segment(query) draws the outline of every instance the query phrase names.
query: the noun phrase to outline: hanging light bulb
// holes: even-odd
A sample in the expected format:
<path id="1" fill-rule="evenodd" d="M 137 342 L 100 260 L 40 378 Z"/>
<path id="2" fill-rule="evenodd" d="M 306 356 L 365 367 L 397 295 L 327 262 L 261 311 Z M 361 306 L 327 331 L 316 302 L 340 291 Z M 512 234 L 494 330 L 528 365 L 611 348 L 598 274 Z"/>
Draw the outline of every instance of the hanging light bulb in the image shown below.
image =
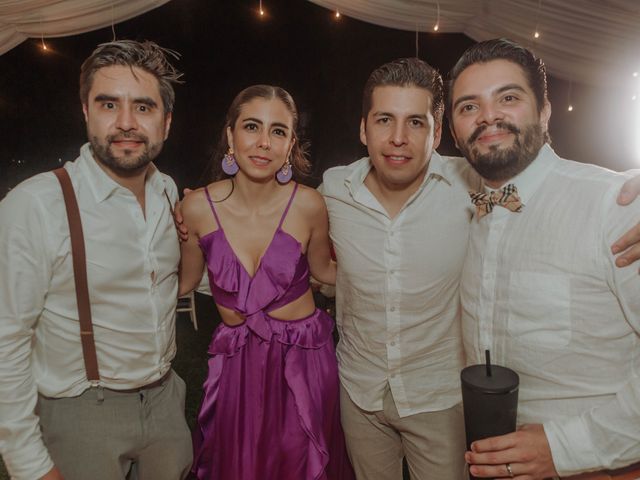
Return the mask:
<path id="1" fill-rule="evenodd" d="M 259 12 L 260 16 L 264 16 L 265 12 L 263 8 L 263 5 L 262 0 L 260 0 L 259 5 Z"/>
<path id="2" fill-rule="evenodd" d="M 338 19 L 342 16 L 341 15 L 339 11 L 337 9 L 335 13 L 335 18 Z"/>
<path id="3" fill-rule="evenodd" d="M 439 24 L 435 24 L 437 25 L 434 25 L 433 30 L 437 32 L 439 29 Z"/>
<path id="4" fill-rule="evenodd" d="M 569 111 L 567 112 L 572 112 L 573 110 L 573 106 L 571 105 L 569 105 L 567 109 Z"/>
<path id="5" fill-rule="evenodd" d="M 437 16 L 435 25 L 433 26 L 433 30 L 434 32 L 438 32 L 439 31 L 440 13 L 440 6 L 439 2 L 435 2 L 437 3 Z"/>
<path id="6" fill-rule="evenodd" d="M 43 34 L 41 34 L 41 47 L 43 51 L 47 51 L 49 49 L 44 41 L 44 39 Z"/>
<path id="7" fill-rule="evenodd" d="M 540 36 L 539 25 L 539 21 L 541 9 L 541 6 L 542 0 L 539 0 L 537 9 L 536 14 L 536 18 L 534 34 L 533 35 L 534 39 L 538 39 Z"/>

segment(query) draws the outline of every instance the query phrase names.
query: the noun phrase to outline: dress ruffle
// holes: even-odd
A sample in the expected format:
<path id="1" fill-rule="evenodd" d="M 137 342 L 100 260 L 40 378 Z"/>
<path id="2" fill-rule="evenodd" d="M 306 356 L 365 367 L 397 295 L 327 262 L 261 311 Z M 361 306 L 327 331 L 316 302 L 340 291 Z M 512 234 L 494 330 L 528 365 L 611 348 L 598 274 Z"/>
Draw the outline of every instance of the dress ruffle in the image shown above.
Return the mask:
<path id="1" fill-rule="evenodd" d="M 347 460 L 339 418 L 337 369 L 332 340 L 332 318 L 317 309 L 314 314 L 303 319 L 292 321 L 277 320 L 262 314 L 256 314 L 239 326 L 229 327 L 223 324 L 216 331 L 210 346 L 209 374 L 204 386 L 204 395 L 194 439 L 194 472 L 201 480 L 276 480 L 261 469 L 260 454 L 252 455 L 250 451 L 279 448 L 271 444 L 281 441 L 273 437 L 266 443 L 247 444 L 247 438 L 226 438 L 229 432 L 241 430 L 249 437 L 263 440 L 273 434 L 270 425 L 277 430 L 280 423 L 278 406 L 290 402 L 295 410 L 299 429 L 306 437 L 303 470 L 289 478 L 315 480 L 353 479 Z M 234 397 L 234 390 L 243 392 L 236 404 L 219 406 L 220 396 Z M 272 335 L 268 342 L 255 333 L 254 326 L 265 323 Z M 335 458 L 336 462 L 346 466 L 343 474 L 329 476 L 328 471 L 341 470 L 327 466 Z M 278 371 L 284 372 L 280 380 L 271 377 L 279 375 Z M 243 429 L 234 429 L 238 422 L 242 422 Z M 248 404 L 243 404 L 242 398 L 249 398 Z M 300 450 L 300 441 L 292 448 Z M 278 385 L 285 385 L 278 394 Z M 281 394 L 287 398 L 277 398 Z"/>

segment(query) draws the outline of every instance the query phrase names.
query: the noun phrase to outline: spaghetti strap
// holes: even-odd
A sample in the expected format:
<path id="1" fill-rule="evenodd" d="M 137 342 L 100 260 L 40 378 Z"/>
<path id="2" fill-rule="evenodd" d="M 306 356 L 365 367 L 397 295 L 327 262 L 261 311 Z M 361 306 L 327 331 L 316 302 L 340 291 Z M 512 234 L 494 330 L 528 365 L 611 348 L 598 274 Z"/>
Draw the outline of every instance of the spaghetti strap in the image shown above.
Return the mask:
<path id="1" fill-rule="evenodd" d="M 278 226 L 278 230 L 282 228 L 281 227 L 287 214 L 292 203 L 294 197 L 298 188 L 298 183 L 295 183 L 294 186 L 292 193 L 285 209 L 281 218 Z"/>
<path id="2" fill-rule="evenodd" d="M 212 199 L 211 201 L 210 195 L 208 190 L 208 186 L 204 187 L 205 194 L 210 206 L 216 221 L 218 229 L 222 229 L 221 223 L 220 222 L 216 211 Z"/>

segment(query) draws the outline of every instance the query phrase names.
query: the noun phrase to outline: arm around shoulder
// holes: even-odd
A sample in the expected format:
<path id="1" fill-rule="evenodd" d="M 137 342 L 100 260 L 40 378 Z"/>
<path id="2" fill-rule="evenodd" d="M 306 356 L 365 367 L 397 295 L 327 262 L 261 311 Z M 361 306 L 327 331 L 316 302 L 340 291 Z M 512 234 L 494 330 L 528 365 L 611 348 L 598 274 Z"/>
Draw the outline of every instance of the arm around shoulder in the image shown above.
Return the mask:
<path id="1" fill-rule="evenodd" d="M 312 276 L 320 282 L 325 284 L 334 285 L 336 280 L 336 263 L 331 259 L 330 248 L 330 241 L 328 232 L 329 224 L 327 208 L 323 198 L 321 194 L 313 189 L 305 188 L 303 191 L 305 196 L 304 200 L 305 210 L 305 214 L 310 225 L 311 230 L 309 242 L 307 250 L 307 256 Z"/>
<path id="2" fill-rule="evenodd" d="M 188 238 L 181 243 L 181 257 L 179 273 L 179 294 L 180 296 L 190 292 L 198 286 L 202 278 L 205 260 L 203 253 L 199 245 L 199 238 L 201 233 L 200 226 L 203 217 L 208 211 L 205 197 L 202 188 L 185 196 L 181 206 L 181 210 L 184 224 L 189 232 Z"/>

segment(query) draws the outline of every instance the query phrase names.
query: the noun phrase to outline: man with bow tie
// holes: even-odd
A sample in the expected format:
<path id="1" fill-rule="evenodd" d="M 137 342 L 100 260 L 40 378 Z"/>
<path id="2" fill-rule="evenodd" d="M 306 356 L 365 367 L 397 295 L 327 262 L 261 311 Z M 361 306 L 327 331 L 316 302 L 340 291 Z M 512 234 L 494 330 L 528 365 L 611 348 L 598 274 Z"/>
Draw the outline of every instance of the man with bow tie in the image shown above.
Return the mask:
<path id="1" fill-rule="evenodd" d="M 518 432 L 475 442 L 465 456 L 473 475 L 482 478 L 511 478 L 534 480 L 555 477 L 589 479 L 634 479 L 640 476 L 640 450 L 640 280 L 636 267 L 616 268 L 610 246 L 621 234 L 635 225 L 640 214 L 640 204 L 622 208 L 615 201 L 625 176 L 600 168 L 559 158 L 549 145 L 548 126 L 551 110 L 548 99 L 544 63 L 523 47 L 504 39 L 481 42 L 466 51 L 450 73 L 448 113 L 456 145 L 484 180 L 485 191 L 470 196 L 478 211 L 471 223 L 470 240 L 461 282 L 463 340 L 468 363 L 481 363 L 486 348 L 496 362 L 514 369 L 520 376 L 518 422 L 521 426 Z"/>

